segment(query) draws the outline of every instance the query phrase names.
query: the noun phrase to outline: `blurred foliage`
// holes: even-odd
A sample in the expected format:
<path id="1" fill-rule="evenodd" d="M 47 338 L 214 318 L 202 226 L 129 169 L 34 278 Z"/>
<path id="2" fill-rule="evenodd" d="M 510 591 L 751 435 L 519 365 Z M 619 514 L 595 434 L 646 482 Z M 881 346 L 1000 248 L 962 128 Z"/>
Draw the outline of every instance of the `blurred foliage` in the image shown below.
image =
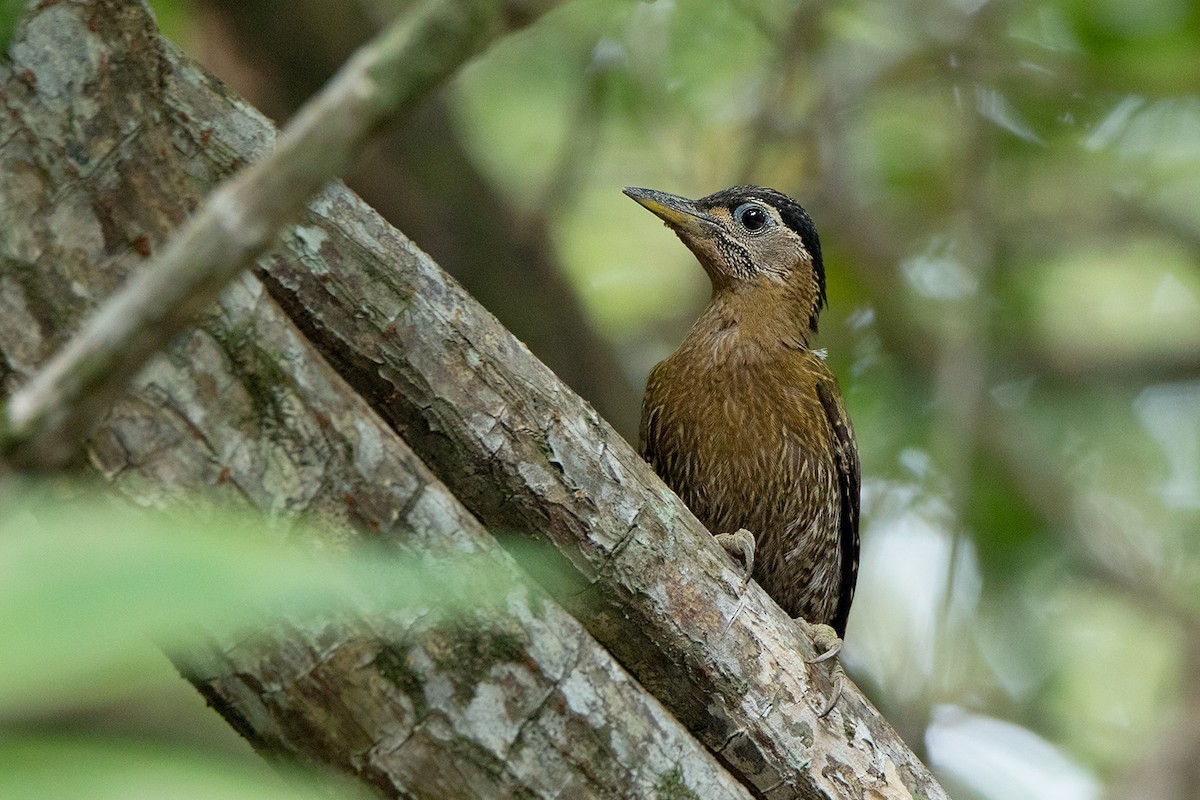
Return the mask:
<path id="1" fill-rule="evenodd" d="M 99 738 L 12 736 L 0 746 L 0 789 L 6 797 L 73 800 L 84 796 L 93 800 L 132 800 L 138 798 L 170 797 L 174 800 L 346 800 L 370 797 L 348 786 L 332 787 L 302 772 L 280 777 L 252 759 L 241 761 L 197 751 L 192 747 L 123 742 L 115 737 Z"/>
<path id="2" fill-rule="evenodd" d="M 187 34 L 192 20 L 192 10 L 187 0 L 156 0 L 151 6 L 159 29 L 163 35 L 175 41 L 183 41 Z"/>
<path id="3" fill-rule="evenodd" d="M 280 617 L 294 624 L 353 613 L 375 613 L 406 609 L 416 614 L 447 613 L 499 600 L 511 584 L 466 556 L 432 559 L 371 548 L 336 554 L 313 544 L 320 538 L 302 528 L 267 529 L 261 521 L 211 509 L 166 515 L 134 510 L 98 495 L 72 490 L 65 499 L 60 488 L 17 491 L 3 485 L 0 525 L 0 635 L 5 655 L 0 661 L 0 798 L 209 798 L 360 797 L 331 776 L 296 772 L 283 779 L 253 755 L 169 666 L 161 652 L 184 654 L 217 638 L 259 628 Z"/>
<path id="4" fill-rule="evenodd" d="M 1200 740 L 1200 254 L 1200 6 L 1187 0 L 811 0 L 573 0 L 529 31 L 510 37 L 466 69 L 449 89 L 458 133 L 478 168 L 520 214 L 542 217 L 597 330 L 614 342 L 636 378 L 673 349 L 707 297 L 706 278 L 676 239 L 618 191 L 628 184 L 698 196 L 743 181 L 776 186 L 804 202 L 822 235 L 831 300 L 818 341 L 844 385 L 859 439 L 865 480 L 862 571 L 845 654 L 852 675 L 960 798 L 1193 797 Z M 155 7 L 180 43 L 222 65 L 221 19 L 199 1 L 156 0 Z"/>
<path id="5" fill-rule="evenodd" d="M 22 0 L 0 0 L 0 58 L 7 58 L 6 54 L 13 35 L 15 25 L 26 5 Z"/>

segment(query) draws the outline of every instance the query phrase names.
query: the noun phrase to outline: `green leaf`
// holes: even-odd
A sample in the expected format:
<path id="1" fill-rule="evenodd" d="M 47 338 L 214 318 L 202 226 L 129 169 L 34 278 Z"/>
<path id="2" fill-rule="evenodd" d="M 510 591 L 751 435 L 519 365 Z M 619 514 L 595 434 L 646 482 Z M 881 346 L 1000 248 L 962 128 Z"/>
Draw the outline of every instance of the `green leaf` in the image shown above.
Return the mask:
<path id="1" fill-rule="evenodd" d="M 97 499 L 49 507 L 46 500 L 6 504 L 10 512 L 0 518 L 0 635 L 5 655 L 0 661 L 0 716 L 26 716 L 104 702 L 136 690 L 149 658 L 158 658 L 150 641 L 170 651 L 182 650 L 209 634 L 228 635 L 246 626 L 267 627 L 272 617 L 286 617 L 288 624 L 302 624 L 306 618 L 359 613 L 446 613 L 495 601 L 514 589 L 511 572 L 496 558 L 457 552 L 418 555 L 358 548 L 346 553 L 283 544 L 279 532 L 268 530 L 261 522 L 220 513 L 168 516 L 115 507 L 111 500 Z M 302 542 L 320 541 L 316 536 L 292 530 L 289 539 Z"/>
<path id="2" fill-rule="evenodd" d="M 16 24 L 25 9 L 26 3 L 21 0 L 0 0 L 0 56 L 7 60 L 7 51 L 12 39 Z"/>
<path id="3" fill-rule="evenodd" d="M 318 782 L 311 774 L 282 775 L 252 763 L 241 764 L 188 750 L 137 743 L 84 738 L 26 738 L 6 740 L 0 747 L 0 797 L 74 800 L 85 797 L 94 800 L 129 800 L 133 798 L 171 798 L 175 800 L 305 800 L 309 798 L 352 798 L 365 796 L 339 781 L 331 790 L 328 779 Z"/>

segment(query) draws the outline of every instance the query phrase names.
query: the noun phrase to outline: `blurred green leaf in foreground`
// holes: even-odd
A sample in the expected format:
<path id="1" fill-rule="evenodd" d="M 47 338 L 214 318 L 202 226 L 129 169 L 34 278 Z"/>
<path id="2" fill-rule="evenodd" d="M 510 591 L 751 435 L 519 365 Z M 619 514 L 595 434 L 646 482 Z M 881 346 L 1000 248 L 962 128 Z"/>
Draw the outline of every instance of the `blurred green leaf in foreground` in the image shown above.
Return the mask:
<path id="1" fill-rule="evenodd" d="M 38 491 L 6 497 L 0 523 L 0 640 L 5 644 L 0 666 L 0 797 L 59 798 L 205 797 L 234 798 L 306 797 L 318 790 L 313 778 L 304 776 L 285 782 L 251 758 L 229 759 L 230 744 L 199 748 L 183 728 L 195 725 L 195 715 L 164 721 L 152 706 L 173 693 L 189 694 L 199 708 L 199 697 L 184 680 L 165 671 L 162 652 L 185 653 L 202 641 L 220 640 L 269 625 L 273 619 L 295 627 L 368 612 L 413 617 L 471 607 L 502 597 L 509 577 L 486 571 L 467 554 L 441 558 L 370 549 L 342 553 L 299 543 L 320 538 L 267 528 L 263 523 L 222 511 L 169 515 L 134 510 L 97 495 L 66 502 Z M 357 796 L 344 790 L 334 796 Z"/>

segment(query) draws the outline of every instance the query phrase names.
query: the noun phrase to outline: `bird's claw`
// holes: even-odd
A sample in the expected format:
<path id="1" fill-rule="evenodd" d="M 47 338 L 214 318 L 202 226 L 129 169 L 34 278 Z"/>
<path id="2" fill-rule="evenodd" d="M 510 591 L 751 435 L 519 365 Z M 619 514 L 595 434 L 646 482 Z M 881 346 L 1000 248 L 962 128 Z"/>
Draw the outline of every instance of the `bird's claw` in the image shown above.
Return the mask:
<path id="1" fill-rule="evenodd" d="M 845 672 L 836 657 L 842 648 L 843 642 L 831 626 L 823 624 L 813 624 L 797 617 L 796 622 L 810 639 L 819 654 L 805 661 L 810 664 L 818 664 L 833 659 L 829 669 L 829 677 L 834 689 L 830 697 L 818 714 L 818 718 L 824 718 L 832 711 L 842 694 Z"/>
<path id="2" fill-rule="evenodd" d="M 744 589 L 751 577 L 754 565 L 756 546 L 756 540 L 751 532 L 743 528 L 733 533 L 725 533 L 714 535 L 716 540 L 742 570 L 741 584 Z"/>

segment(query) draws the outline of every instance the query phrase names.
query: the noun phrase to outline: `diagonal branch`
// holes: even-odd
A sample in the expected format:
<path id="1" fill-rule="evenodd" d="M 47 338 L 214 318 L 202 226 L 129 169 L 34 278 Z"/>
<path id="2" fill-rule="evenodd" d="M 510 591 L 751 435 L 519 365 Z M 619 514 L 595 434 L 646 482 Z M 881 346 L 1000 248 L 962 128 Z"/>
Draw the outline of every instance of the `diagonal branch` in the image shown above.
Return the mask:
<path id="1" fill-rule="evenodd" d="M 139 368 L 215 300 L 222 287 L 273 243 L 280 228 L 299 214 L 314 193 L 347 170 L 385 126 L 486 45 L 510 28 L 530 23 L 555 4 L 555 0 L 426 0 L 410 9 L 351 58 L 325 88 L 300 110 L 268 155 L 217 189 L 154 261 L 105 304 L 82 331 L 25 386 L 12 395 L 0 423 L 0 447 L 20 461 L 49 467 L 71 459 L 96 419 L 112 403 Z"/>

